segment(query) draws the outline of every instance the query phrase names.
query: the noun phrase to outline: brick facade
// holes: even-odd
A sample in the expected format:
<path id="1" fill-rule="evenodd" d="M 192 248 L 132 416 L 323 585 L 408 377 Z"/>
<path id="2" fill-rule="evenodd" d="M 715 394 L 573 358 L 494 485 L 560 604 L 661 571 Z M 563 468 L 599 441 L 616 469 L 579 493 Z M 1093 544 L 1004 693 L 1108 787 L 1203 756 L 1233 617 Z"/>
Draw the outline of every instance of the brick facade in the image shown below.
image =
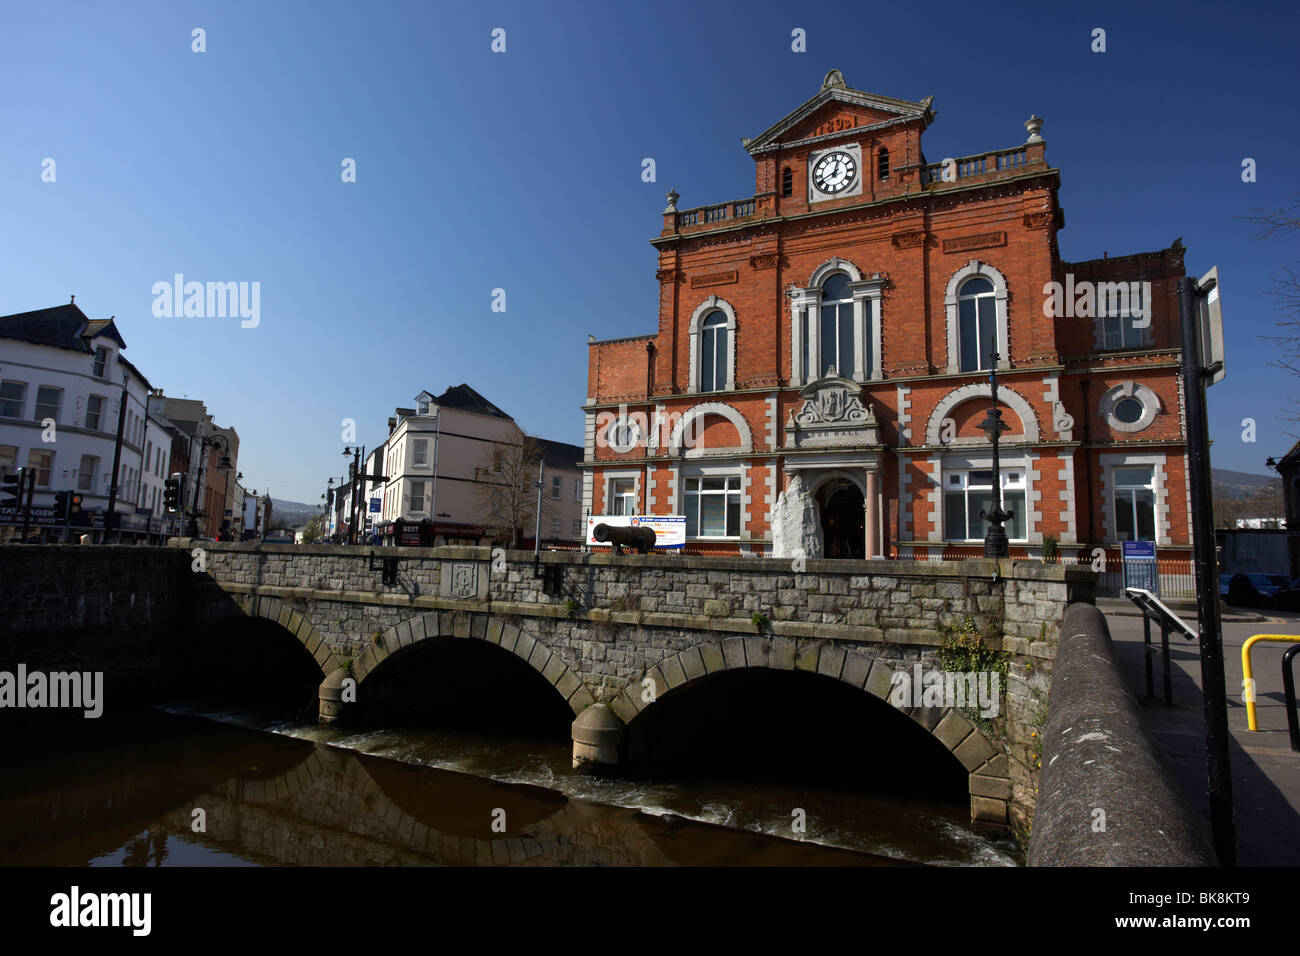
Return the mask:
<path id="1" fill-rule="evenodd" d="M 989 359 L 967 360 L 984 340 L 963 330 L 966 318 L 986 324 L 998 355 L 999 396 L 1003 412 L 1002 466 L 1024 486 L 1009 489 L 1024 526 L 1012 538 L 1012 555 L 1039 554 L 1045 536 L 1055 537 L 1065 554 L 1116 545 L 1125 532 L 1122 505 L 1140 537 L 1149 529 L 1164 549 L 1189 546 L 1183 411 L 1178 380 L 1177 279 L 1184 275 L 1182 244 L 1156 252 L 1072 263 L 1061 261 L 1056 238 L 1066 219 L 1058 201 L 1059 170 L 1048 166 L 1036 117 L 1025 145 L 927 165 L 920 138 L 932 119 L 929 101 L 911 103 L 851 90 L 833 70 L 818 94 L 745 146 L 757 164 L 753 197 L 694 209 L 678 209 L 672 192 L 655 245 L 660 292 L 656 334 L 589 343 L 587 468 L 591 473 L 586 509 L 604 514 L 610 474 L 636 472 L 640 513 L 689 514 L 688 478 L 737 476 L 738 522 L 698 511 L 687 551 L 778 554 L 781 499 L 797 470 L 818 508 L 825 556 L 952 556 L 980 553 L 979 540 L 952 535 L 956 480 L 971 485 L 974 514 L 990 448 L 979 426 L 989 406 Z M 1095 284 L 1142 283 L 1149 327 L 1096 318 Z M 632 444 L 608 441 L 608 425 L 625 420 L 636 428 Z M 813 181 L 829 163 L 832 189 L 847 181 L 830 199 Z M 834 332 L 823 316 L 836 307 Z M 822 305 L 834 293 L 842 306 Z"/>

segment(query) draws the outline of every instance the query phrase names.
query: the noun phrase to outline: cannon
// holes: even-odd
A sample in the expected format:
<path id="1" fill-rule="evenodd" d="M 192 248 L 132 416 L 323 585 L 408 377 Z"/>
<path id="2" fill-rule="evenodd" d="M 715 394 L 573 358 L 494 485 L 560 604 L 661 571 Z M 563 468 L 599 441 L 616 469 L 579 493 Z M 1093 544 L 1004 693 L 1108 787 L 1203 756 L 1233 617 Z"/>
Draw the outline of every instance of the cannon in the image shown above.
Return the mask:
<path id="1" fill-rule="evenodd" d="M 600 522 L 593 530 L 593 537 L 596 541 L 613 545 L 614 553 L 621 554 L 624 546 L 635 547 L 640 554 L 648 554 L 655 545 L 656 535 L 654 529 L 644 526 L 611 526 Z"/>

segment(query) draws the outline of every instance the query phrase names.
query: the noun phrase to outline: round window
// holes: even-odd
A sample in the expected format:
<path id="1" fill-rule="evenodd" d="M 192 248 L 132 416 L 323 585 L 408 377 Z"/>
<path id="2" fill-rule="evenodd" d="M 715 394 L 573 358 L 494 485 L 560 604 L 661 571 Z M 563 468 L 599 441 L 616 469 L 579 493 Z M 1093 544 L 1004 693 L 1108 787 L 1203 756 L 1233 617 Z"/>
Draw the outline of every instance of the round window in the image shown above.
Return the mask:
<path id="1" fill-rule="evenodd" d="M 1127 424 L 1134 424 L 1141 419 L 1145 411 L 1145 406 L 1138 398 L 1127 397 L 1122 399 L 1114 405 L 1113 414 L 1118 421 Z"/>

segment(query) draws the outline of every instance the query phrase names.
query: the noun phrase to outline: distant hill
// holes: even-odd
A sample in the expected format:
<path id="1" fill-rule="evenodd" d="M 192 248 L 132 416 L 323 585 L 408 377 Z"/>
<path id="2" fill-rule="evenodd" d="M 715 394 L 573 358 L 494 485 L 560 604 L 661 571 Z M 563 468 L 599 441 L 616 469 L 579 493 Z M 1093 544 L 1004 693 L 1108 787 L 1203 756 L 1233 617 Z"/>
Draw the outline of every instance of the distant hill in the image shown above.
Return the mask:
<path id="1" fill-rule="evenodd" d="M 305 524 L 314 517 L 320 514 L 320 507 L 300 502 L 272 498 L 272 520 L 278 523 L 281 519 L 291 527 L 299 527 Z"/>
<path id="2" fill-rule="evenodd" d="M 1248 498 L 1267 490 L 1271 483 L 1279 480 L 1277 475 L 1254 474 L 1222 469 L 1212 469 L 1211 474 L 1214 495 L 1227 498 Z"/>

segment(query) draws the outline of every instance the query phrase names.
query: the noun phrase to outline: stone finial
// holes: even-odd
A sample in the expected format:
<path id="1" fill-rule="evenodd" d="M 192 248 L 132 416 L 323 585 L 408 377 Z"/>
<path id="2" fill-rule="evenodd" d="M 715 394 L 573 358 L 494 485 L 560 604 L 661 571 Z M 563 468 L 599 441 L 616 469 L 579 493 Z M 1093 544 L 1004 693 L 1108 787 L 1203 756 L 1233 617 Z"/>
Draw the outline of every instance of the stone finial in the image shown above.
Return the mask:
<path id="1" fill-rule="evenodd" d="M 666 196 L 668 202 L 668 206 L 664 211 L 665 214 L 677 212 L 677 202 L 679 195 L 676 191 L 670 188 Z"/>
<path id="2" fill-rule="evenodd" d="M 822 90 L 831 89 L 847 89 L 847 84 L 841 72 L 837 69 L 831 69 L 826 75 L 821 88 Z"/>
<path id="3" fill-rule="evenodd" d="M 1035 114 L 1031 114 L 1031 117 L 1024 124 L 1030 135 L 1027 140 L 1027 144 L 1039 143 L 1044 141 L 1040 133 L 1044 120 Z"/>

